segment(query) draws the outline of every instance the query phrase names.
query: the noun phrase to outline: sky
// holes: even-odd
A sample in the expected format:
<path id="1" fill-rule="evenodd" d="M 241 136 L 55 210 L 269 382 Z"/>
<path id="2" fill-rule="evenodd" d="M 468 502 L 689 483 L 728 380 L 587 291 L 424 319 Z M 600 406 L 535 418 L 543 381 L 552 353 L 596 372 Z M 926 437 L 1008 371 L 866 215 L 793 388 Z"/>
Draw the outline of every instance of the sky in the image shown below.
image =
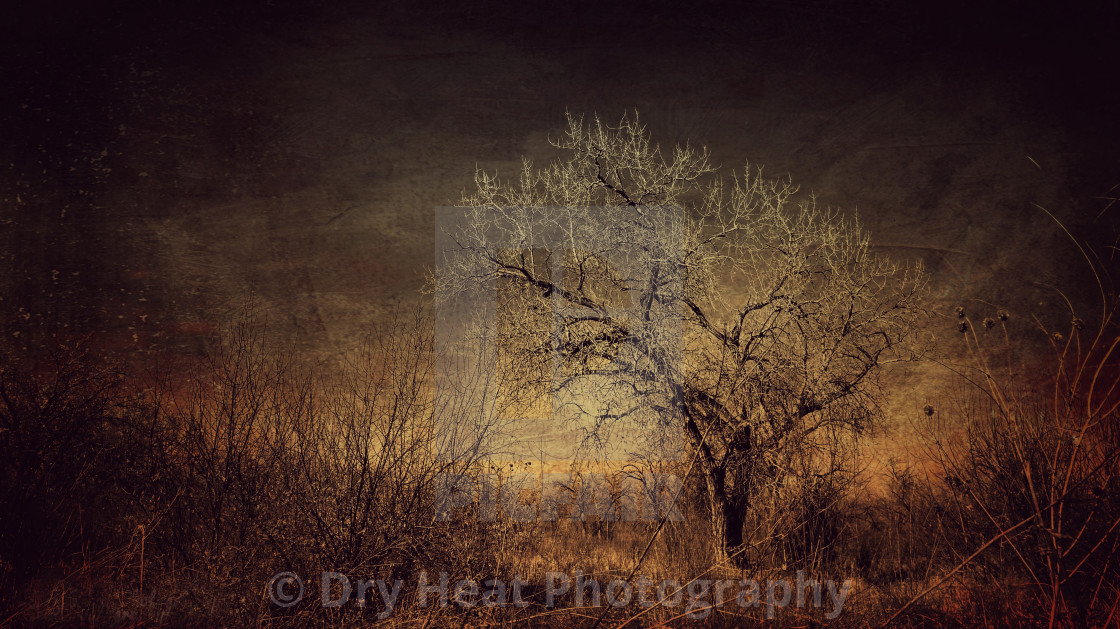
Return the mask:
<path id="1" fill-rule="evenodd" d="M 1007 307 L 1023 335 L 1033 334 L 1033 316 L 1046 325 L 1065 325 L 1069 317 L 1055 288 L 1090 304 L 1094 288 L 1078 251 L 1040 205 L 1106 258 L 1116 248 L 1120 210 L 1106 200 L 1120 191 L 1116 67 L 1120 4 L 1114 0 L 1045 9 L 1028 2 L 944 3 L 769 1 L 502 3 L 260 1 L 236 3 L 125 2 L 109 4 L 20 3 L 3 25 L 0 68 L 0 322 L 10 344 L 33 347 L 83 338 L 133 357 L 197 350 L 203 338 L 253 299 L 276 338 L 324 356 L 345 352 L 368 323 L 414 304 L 433 261 L 434 209 L 457 201 L 478 168 L 512 177 L 523 156 L 546 164 L 566 111 L 613 120 L 636 108 L 659 144 L 704 144 L 727 175 L 750 164 L 792 181 L 823 204 L 860 219 L 883 254 L 925 264 L 930 274 L 935 334 L 953 330 L 951 309 L 960 304 L 979 315 Z"/>

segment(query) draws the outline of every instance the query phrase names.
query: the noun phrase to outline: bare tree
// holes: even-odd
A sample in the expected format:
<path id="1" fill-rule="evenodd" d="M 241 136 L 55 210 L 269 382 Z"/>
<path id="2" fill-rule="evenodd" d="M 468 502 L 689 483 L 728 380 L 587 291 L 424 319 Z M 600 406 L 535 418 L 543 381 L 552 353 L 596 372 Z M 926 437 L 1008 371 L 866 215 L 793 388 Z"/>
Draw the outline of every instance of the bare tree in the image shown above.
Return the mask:
<path id="1" fill-rule="evenodd" d="M 624 421 L 648 428 L 681 430 L 697 451 L 709 498 L 713 531 L 727 559 L 743 564 L 744 518 L 757 476 L 784 474 L 792 453 L 824 452 L 840 433 L 859 435 L 878 417 L 877 377 L 883 364 L 902 358 L 919 309 L 922 270 L 902 268 L 869 252 L 869 239 L 855 221 L 818 207 L 813 199 L 798 201 L 791 183 L 766 179 L 748 169 L 727 184 L 716 173 L 706 151 L 680 146 L 665 156 L 634 115 L 613 126 L 568 116 L 568 129 L 553 145 L 566 156 L 539 170 L 526 161 L 519 179 L 508 183 L 479 171 L 476 191 L 464 197 L 457 220 L 444 234 L 449 244 L 436 277 L 438 303 L 453 304 L 482 281 L 497 288 L 497 324 L 485 328 L 500 352 L 535 392 L 554 396 L 554 410 L 588 421 L 595 436 Z"/>

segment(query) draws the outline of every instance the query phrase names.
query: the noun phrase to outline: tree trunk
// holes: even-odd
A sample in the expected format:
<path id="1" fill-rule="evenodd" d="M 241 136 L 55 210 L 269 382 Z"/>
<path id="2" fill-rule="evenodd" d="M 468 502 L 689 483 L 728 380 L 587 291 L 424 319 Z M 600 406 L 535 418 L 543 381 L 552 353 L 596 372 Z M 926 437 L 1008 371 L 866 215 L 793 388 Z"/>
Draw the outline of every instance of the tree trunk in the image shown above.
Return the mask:
<path id="1" fill-rule="evenodd" d="M 745 551 L 743 531 L 747 504 L 748 485 L 737 470 L 732 469 L 732 487 L 729 493 L 727 483 L 727 464 L 736 465 L 750 448 L 750 429 L 748 424 L 728 445 L 736 455 L 729 460 L 726 456 L 718 463 L 696 420 L 697 413 L 686 403 L 682 403 L 680 408 L 685 418 L 685 429 L 698 451 L 700 466 L 706 481 L 711 512 L 710 516 L 717 561 L 734 568 L 745 569 L 750 563 Z M 683 389 L 677 388 L 678 399 L 684 401 L 687 397 Z"/>
<path id="2" fill-rule="evenodd" d="M 744 539 L 745 501 L 728 495 L 726 484 L 725 469 L 709 469 L 706 474 L 711 511 L 710 516 L 714 541 L 716 545 L 717 559 L 733 568 L 744 569 L 748 567 L 750 562 L 746 554 Z"/>

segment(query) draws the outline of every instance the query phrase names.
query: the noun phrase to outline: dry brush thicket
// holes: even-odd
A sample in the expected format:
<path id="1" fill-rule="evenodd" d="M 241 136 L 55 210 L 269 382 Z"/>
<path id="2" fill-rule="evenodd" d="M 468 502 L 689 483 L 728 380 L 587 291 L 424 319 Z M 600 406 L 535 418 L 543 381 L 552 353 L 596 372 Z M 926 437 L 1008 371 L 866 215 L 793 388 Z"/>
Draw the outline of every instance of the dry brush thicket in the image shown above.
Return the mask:
<path id="1" fill-rule="evenodd" d="M 430 321 L 418 316 L 377 326 L 351 358 L 340 365 L 309 364 L 277 349 L 248 315 L 213 337 L 202 359 L 155 374 L 116 374 L 110 363 L 78 348 L 58 347 L 48 359 L 9 352 L 0 375 L 0 445 L 4 471 L 0 485 L 0 557 L 3 563 L 5 621 L 53 622 L 65 625 L 111 625 L 125 621 L 197 624 L 249 624 L 286 612 L 290 622 L 303 621 L 311 604 L 288 610 L 271 607 L 263 588 L 271 575 L 286 570 L 308 576 L 331 570 L 372 579 L 410 578 L 419 568 L 465 575 L 493 562 L 484 525 L 465 521 L 453 527 L 432 525 L 443 477 L 467 471 L 487 454 L 498 419 L 482 406 L 440 393 L 451 388 L 489 389 L 485 381 L 436 382 Z"/>

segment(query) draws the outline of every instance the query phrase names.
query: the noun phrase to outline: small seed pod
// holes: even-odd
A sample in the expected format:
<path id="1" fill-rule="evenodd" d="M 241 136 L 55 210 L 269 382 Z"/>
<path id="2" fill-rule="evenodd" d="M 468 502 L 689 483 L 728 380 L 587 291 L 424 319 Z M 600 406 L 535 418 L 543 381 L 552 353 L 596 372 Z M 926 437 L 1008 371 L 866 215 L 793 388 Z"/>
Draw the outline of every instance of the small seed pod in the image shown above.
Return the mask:
<path id="1" fill-rule="evenodd" d="M 1084 327 L 1084 321 L 1079 318 L 1074 318 L 1071 323 L 1072 327 L 1076 330 L 1082 330 Z"/>
<path id="2" fill-rule="evenodd" d="M 923 412 L 927 417 L 933 415 L 935 411 L 934 407 L 928 404 L 923 407 Z"/>
<path id="3" fill-rule="evenodd" d="M 983 322 L 983 326 L 987 331 L 993 328 L 996 322 L 991 318 L 984 318 L 982 324 Z"/>
<path id="4" fill-rule="evenodd" d="M 962 320 L 965 316 L 965 309 L 961 306 L 956 307 L 956 311 L 958 318 L 962 318 Z"/>
<path id="5" fill-rule="evenodd" d="M 959 332 L 964 333 L 968 331 L 969 327 L 967 321 L 962 321 L 958 324 L 958 328 Z"/>
<path id="6" fill-rule="evenodd" d="M 1006 322 L 1009 318 L 1009 313 L 1005 310 L 998 310 L 997 316 L 1001 322 Z"/>

